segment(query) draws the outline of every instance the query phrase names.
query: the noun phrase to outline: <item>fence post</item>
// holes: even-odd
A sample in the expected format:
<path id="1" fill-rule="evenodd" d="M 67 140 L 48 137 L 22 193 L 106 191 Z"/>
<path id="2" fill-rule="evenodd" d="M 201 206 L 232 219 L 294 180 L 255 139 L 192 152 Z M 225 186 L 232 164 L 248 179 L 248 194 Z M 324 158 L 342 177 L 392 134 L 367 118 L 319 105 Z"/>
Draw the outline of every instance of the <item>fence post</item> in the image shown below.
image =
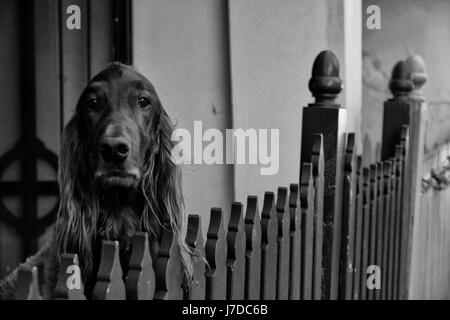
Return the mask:
<path id="1" fill-rule="evenodd" d="M 347 116 L 346 110 L 336 103 L 335 99 L 342 89 L 342 81 L 339 77 L 339 62 L 333 51 L 322 51 L 316 58 L 313 65 L 312 74 L 309 84 L 309 88 L 316 100 L 303 109 L 301 152 L 300 166 L 304 163 L 310 162 L 311 158 L 313 139 L 314 134 L 318 133 L 323 134 L 324 140 L 325 170 L 324 207 L 323 216 L 324 220 L 323 241 L 323 255 L 322 266 L 323 270 L 322 289 L 322 299 L 337 299 L 338 295 L 339 269 L 341 216 L 343 163 L 343 157 Z"/>
<path id="2" fill-rule="evenodd" d="M 290 225 L 290 231 L 289 235 L 290 239 L 290 269 L 289 300 L 300 300 L 300 283 L 301 261 L 300 257 L 301 247 L 301 223 L 299 193 L 299 188 L 298 184 L 290 184 L 289 203 Z M 320 285 L 320 276 L 319 278 L 319 287 Z"/>
<path id="3" fill-rule="evenodd" d="M 245 268 L 245 287 L 244 300 L 260 300 L 261 260 L 261 229 L 260 216 L 258 208 L 258 200 L 257 196 L 248 196 L 247 201 L 247 205 L 245 217 L 245 233 L 246 237 L 245 260 L 246 267 Z"/>
<path id="4" fill-rule="evenodd" d="M 59 265 L 58 280 L 55 289 L 54 299 L 63 300 L 86 300 L 84 293 L 84 289 L 81 277 L 81 272 L 79 268 L 79 262 L 77 254 L 70 254 L 64 253 L 61 257 L 61 261 Z M 69 287 L 69 283 L 71 284 Z"/>
<path id="5" fill-rule="evenodd" d="M 313 265 L 313 279 L 312 300 L 320 300 L 322 296 L 322 266 L 323 244 L 323 218 L 324 196 L 324 162 L 323 139 L 322 134 L 315 134 L 313 142 L 311 161 L 313 168 L 314 205 L 314 232 Z"/>
<path id="6" fill-rule="evenodd" d="M 388 253 L 389 251 L 388 264 L 388 270 L 387 268 L 388 276 L 388 294 L 387 299 L 392 301 L 393 295 L 394 273 L 394 253 L 395 233 L 394 235 L 395 229 L 395 225 L 397 190 L 396 179 L 395 175 L 396 169 L 396 161 L 394 157 L 390 157 L 391 165 L 391 173 L 390 171 L 391 179 L 391 206 L 389 226 L 389 242 L 388 247 L 389 245 Z"/>
<path id="7" fill-rule="evenodd" d="M 228 226 L 228 230 L 226 238 L 227 242 L 227 285 L 226 296 L 227 300 L 244 300 L 245 278 L 245 227 L 243 217 L 243 204 L 239 202 L 233 202 L 232 204 L 230 217 Z"/>
<path id="8" fill-rule="evenodd" d="M 377 234 L 378 229 L 377 226 L 377 204 L 378 202 L 376 196 L 377 196 L 378 188 L 377 184 L 378 180 L 378 174 L 377 170 L 378 168 L 376 164 L 372 164 L 370 167 L 370 185 L 369 189 L 370 197 L 370 226 L 369 251 L 369 255 L 368 266 L 376 264 L 376 256 Z M 367 294 L 368 300 L 374 300 L 376 291 L 373 289 L 368 290 Z"/>
<path id="9" fill-rule="evenodd" d="M 377 196 L 378 200 L 377 205 L 377 229 L 376 252 L 376 259 L 375 264 L 381 268 L 383 259 L 383 250 L 384 228 L 383 224 L 384 214 L 384 196 L 383 192 L 384 184 L 383 175 L 384 177 L 384 170 L 382 162 L 377 162 L 377 174 L 378 172 L 377 181 Z M 381 289 L 375 289 L 375 300 L 381 300 Z"/>
<path id="10" fill-rule="evenodd" d="M 186 242 L 192 251 L 193 273 L 193 277 L 191 285 L 187 289 L 186 296 L 186 300 L 205 300 L 205 282 L 206 282 L 204 274 L 205 272 L 205 263 L 204 259 L 205 255 L 204 248 L 204 242 L 201 227 L 201 217 L 198 215 L 189 215 L 188 220 L 188 227 L 186 235 Z"/>
<path id="11" fill-rule="evenodd" d="M 394 264 L 395 268 L 394 273 L 394 299 L 399 299 L 399 275 L 400 269 L 399 267 L 401 262 L 400 259 L 401 230 L 401 209 L 403 189 L 402 182 L 402 178 L 403 174 L 402 170 L 403 152 L 403 146 L 400 144 L 396 146 L 396 154 L 395 158 L 396 162 L 396 167 L 395 178 L 397 187 L 396 200 L 396 216 L 395 233 L 394 231 L 395 239 L 395 251 Z"/>
<path id="12" fill-rule="evenodd" d="M 288 192 L 286 187 L 279 187 L 277 191 L 277 196 L 276 207 L 278 226 L 278 232 L 277 241 L 278 245 L 277 288 L 277 300 L 287 300 L 289 297 L 289 252 L 290 239 L 289 235 L 290 223 L 290 219 L 288 205 Z"/>
<path id="13" fill-rule="evenodd" d="M 354 258 L 354 262 L 353 295 L 353 300 L 360 300 L 360 290 L 361 268 L 361 264 L 363 233 L 363 226 L 364 228 L 363 219 L 363 191 L 362 156 L 357 156 L 356 173 L 356 201 L 355 224 L 355 229 Z"/>
<path id="14" fill-rule="evenodd" d="M 352 288 L 354 256 L 354 236 L 355 210 L 356 200 L 355 196 L 356 192 L 356 180 L 355 163 L 356 159 L 355 144 L 355 134 L 350 132 L 347 136 L 346 150 L 344 163 L 345 167 L 343 190 L 342 229 L 341 260 L 340 272 L 339 299 L 352 300 Z"/>
<path id="15" fill-rule="evenodd" d="M 304 163 L 302 167 L 302 173 L 300 187 L 300 199 L 302 216 L 301 225 L 301 232 L 302 236 L 301 241 L 301 295 L 302 300 L 312 300 L 312 284 L 313 266 L 314 222 L 314 193 L 312 177 L 312 163 Z"/>
<path id="16" fill-rule="evenodd" d="M 126 278 L 126 296 L 127 300 L 152 300 L 154 295 L 155 287 L 155 276 L 153 268 L 153 262 L 150 253 L 148 239 L 148 234 L 144 232 L 138 232 L 133 236 L 132 249 L 128 271 Z"/>
<path id="17" fill-rule="evenodd" d="M 388 298 L 388 274 L 389 254 L 389 224 L 391 212 L 391 196 L 392 192 L 391 187 L 391 170 L 392 164 L 390 161 L 386 160 L 383 165 L 383 180 L 384 184 L 383 189 L 383 202 L 384 206 L 383 225 L 383 253 L 381 271 L 382 285 L 381 283 L 382 292 L 381 292 L 383 301 Z"/>
<path id="18" fill-rule="evenodd" d="M 366 271 L 368 266 L 369 250 L 369 239 L 370 217 L 370 210 L 369 175 L 369 168 L 363 166 L 363 186 L 362 193 L 363 191 L 362 208 L 362 235 L 361 256 L 360 279 L 360 300 L 366 300 L 367 294 L 367 275 Z"/>
<path id="19" fill-rule="evenodd" d="M 399 61 L 393 68 L 391 77 L 389 87 L 393 95 L 393 97 L 384 103 L 382 145 L 382 160 L 387 160 L 395 154 L 395 146 L 400 139 L 402 125 L 409 125 L 411 121 L 411 100 L 407 98 L 413 87 L 412 78 L 410 70 L 405 61 Z"/>
<path id="20" fill-rule="evenodd" d="M 118 241 L 102 241 L 102 247 L 101 260 L 97 275 L 97 281 L 94 288 L 93 295 L 94 300 L 125 300 L 126 296 L 124 283 L 122 279 L 122 270 L 119 258 L 119 245 Z"/>
<path id="21" fill-rule="evenodd" d="M 261 217 L 261 300 L 275 300 L 276 296 L 277 257 L 277 218 L 275 208 L 275 197 L 273 192 L 265 192 L 264 201 Z"/>
<path id="22" fill-rule="evenodd" d="M 38 271 L 36 266 L 25 266 L 23 265 L 19 267 L 17 277 L 16 293 L 15 300 L 43 300 L 40 296 L 39 290 Z"/>
<path id="23" fill-rule="evenodd" d="M 179 245 L 177 239 L 177 235 L 170 226 L 165 226 L 162 230 L 160 238 L 160 242 L 155 267 L 156 284 L 154 298 L 156 300 L 183 300 L 183 292 L 182 287 L 184 274 Z"/>
<path id="24" fill-rule="evenodd" d="M 410 144 L 408 154 L 410 163 L 409 167 L 413 189 L 406 188 L 403 190 L 410 190 L 412 194 L 411 213 L 408 223 L 408 234 L 405 252 L 405 260 L 406 265 L 404 266 L 405 272 L 400 271 L 400 277 L 405 276 L 400 281 L 400 299 L 407 299 L 413 293 L 409 290 L 411 281 L 411 275 L 415 267 L 412 263 L 414 233 L 414 220 L 420 213 L 421 185 L 421 181 L 423 172 L 422 169 L 425 145 L 426 116 L 427 106 L 424 95 L 422 93 L 421 89 L 428 79 L 424 60 L 419 55 L 412 55 L 406 61 L 411 72 L 412 80 L 414 87 L 408 96 L 412 100 L 411 121 L 409 127 L 409 140 Z"/>
<path id="25" fill-rule="evenodd" d="M 208 264 L 205 272 L 206 286 L 206 300 L 226 300 L 226 266 L 227 250 L 225 228 L 224 230 L 222 219 L 222 208 L 212 208 L 211 211 L 210 220 L 205 247 L 205 254 Z"/>
<path id="26" fill-rule="evenodd" d="M 405 61 L 400 61 L 394 67 L 389 85 L 394 97 L 384 103 L 382 150 L 382 161 L 395 156 L 396 146 L 401 137 L 401 132 L 403 124 L 409 126 L 410 137 L 408 148 L 409 156 L 403 184 L 412 187 L 404 188 L 402 215 L 402 224 L 407 224 L 406 228 L 402 229 L 407 233 L 401 237 L 406 241 L 401 244 L 400 275 L 400 282 L 399 299 L 407 299 L 409 295 L 409 289 L 412 249 L 412 242 L 414 219 L 415 214 L 420 208 L 421 167 L 424 150 L 425 115 L 426 105 L 423 97 L 420 93 L 421 86 L 425 83 L 427 78 L 423 61 L 420 57 L 414 56 Z"/>

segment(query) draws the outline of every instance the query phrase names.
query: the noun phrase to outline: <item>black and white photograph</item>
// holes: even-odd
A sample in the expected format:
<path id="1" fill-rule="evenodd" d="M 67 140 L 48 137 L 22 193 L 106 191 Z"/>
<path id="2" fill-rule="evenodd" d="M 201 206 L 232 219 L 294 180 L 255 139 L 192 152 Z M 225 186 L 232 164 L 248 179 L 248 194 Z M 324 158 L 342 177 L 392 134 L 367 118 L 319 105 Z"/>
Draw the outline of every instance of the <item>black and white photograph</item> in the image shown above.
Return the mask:
<path id="1" fill-rule="evenodd" d="M 164 305 L 163 310 L 175 318 L 273 318 L 282 310 L 273 300 L 450 300 L 450 0 L 0 0 L 0 300 L 179 300 L 174 306 Z M 302 302 L 290 302 L 284 306 L 298 309 Z"/>

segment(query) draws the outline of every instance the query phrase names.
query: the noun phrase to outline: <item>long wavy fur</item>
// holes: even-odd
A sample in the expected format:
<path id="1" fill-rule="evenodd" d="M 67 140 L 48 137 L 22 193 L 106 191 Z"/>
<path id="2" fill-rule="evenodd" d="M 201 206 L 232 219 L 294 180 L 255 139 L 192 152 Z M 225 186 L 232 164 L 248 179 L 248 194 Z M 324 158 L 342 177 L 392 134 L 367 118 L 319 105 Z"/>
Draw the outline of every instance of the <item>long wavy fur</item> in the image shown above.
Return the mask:
<path id="1" fill-rule="evenodd" d="M 56 224 L 56 242 L 58 258 L 61 253 L 68 252 L 77 253 L 80 257 L 80 265 L 84 281 L 92 276 L 94 257 L 93 247 L 98 236 L 98 226 L 101 218 L 99 195 L 96 189 L 93 176 L 88 167 L 89 159 L 89 137 L 84 136 L 83 121 L 79 115 L 75 114 L 64 130 L 60 158 L 60 169 L 58 177 L 60 188 L 60 208 Z M 144 200 L 143 212 L 134 212 L 137 221 L 125 221 L 129 228 L 137 228 L 148 233 L 151 240 L 158 240 L 161 228 L 170 227 L 177 237 L 184 266 L 186 278 L 190 281 L 193 271 L 191 253 L 185 241 L 187 222 L 182 194 L 181 175 L 181 167 L 173 163 L 171 159 L 171 153 L 174 143 L 170 138 L 173 130 L 173 126 L 169 117 L 158 100 L 160 112 L 152 120 L 149 133 L 155 143 L 145 156 L 144 173 L 141 180 L 139 191 Z"/>

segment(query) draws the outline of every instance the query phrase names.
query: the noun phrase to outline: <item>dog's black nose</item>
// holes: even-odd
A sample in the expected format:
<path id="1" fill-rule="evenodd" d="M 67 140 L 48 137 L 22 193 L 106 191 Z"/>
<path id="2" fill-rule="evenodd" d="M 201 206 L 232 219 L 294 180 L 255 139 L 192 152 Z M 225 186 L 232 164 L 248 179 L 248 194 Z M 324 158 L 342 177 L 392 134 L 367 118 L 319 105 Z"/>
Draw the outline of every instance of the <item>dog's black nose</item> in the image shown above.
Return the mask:
<path id="1" fill-rule="evenodd" d="M 107 138 L 102 141 L 99 147 L 100 154 L 105 162 L 109 163 L 116 162 L 116 163 L 123 162 L 128 156 L 130 148 L 128 144 L 119 138 Z"/>

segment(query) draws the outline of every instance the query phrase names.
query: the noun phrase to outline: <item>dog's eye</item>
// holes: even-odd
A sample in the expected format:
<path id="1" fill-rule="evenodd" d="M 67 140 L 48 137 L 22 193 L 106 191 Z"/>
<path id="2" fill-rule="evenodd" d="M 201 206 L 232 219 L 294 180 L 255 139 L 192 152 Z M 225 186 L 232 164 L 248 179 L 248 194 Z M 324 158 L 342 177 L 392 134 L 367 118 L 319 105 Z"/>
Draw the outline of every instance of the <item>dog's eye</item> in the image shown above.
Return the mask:
<path id="1" fill-rule="evenodd" d="M 149 99 L 145 97 L 140 97 L 138 101 L 139 105 L 142 109 L 146 109 L 151 107 L 151 103 Z"/>
<path id="2" fill-rule="evenodd" d="M 91 98 L 89 99 L 88 100 L 87 105 L 89 108 L 94 110 L 98 108 L 99 104 L 98 100 L 95 98 Z"/>

